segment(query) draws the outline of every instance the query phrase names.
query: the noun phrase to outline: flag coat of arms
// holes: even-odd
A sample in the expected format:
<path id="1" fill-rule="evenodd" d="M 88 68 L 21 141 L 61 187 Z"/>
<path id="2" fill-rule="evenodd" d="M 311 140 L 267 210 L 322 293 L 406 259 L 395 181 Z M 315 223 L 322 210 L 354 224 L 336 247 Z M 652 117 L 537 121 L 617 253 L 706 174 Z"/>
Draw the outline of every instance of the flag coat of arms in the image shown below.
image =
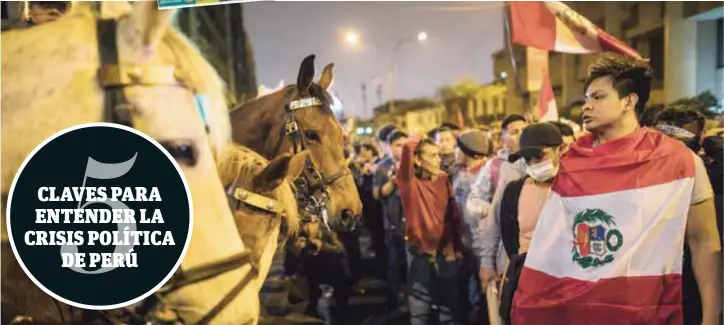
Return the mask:
<path id="1" fill-rule="evenodd" d="M 693 154 L 681 143 L 645 127 L 628 136 L 593 147 L 593 139 L 589 134 L 576 142 L 561 159 L 559 172 L 552 186 L 550 194 L 541 212 L 514 298 L 511 318 L 514 325 L 588 325 L 681 324 L 683 320 L 681 305 L 681 273 L 685 228 L 694 183 L 695 163 Z"/>

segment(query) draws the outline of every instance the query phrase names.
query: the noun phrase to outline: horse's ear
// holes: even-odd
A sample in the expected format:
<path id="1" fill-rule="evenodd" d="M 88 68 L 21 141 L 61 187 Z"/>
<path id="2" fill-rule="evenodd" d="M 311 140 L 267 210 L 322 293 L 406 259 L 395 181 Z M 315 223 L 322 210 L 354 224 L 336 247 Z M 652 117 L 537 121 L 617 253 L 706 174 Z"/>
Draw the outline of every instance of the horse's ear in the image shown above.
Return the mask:
<path id="1" fill-rule="evenodd" d="M 321 76 L 318 83 L 322 88 L 328 90 L 331 86 L 333 82 L 333 71 L 334 65 L 335 64 L 331 63 L 324 67 L 324 68 Z"/>
<path id="2" fill-rule="evenodd" d="M 303 170 L 307 160 L 309 156 L 309 151 L 305 150 L 294 155 L 291 160 L 289 166 L 286 176 L 288 180 L 294 180 L 298 178 L 301 174 Z"/>
<path id="3" fill-rule="evenodd" d="M 134 46 L 138 46 L 139 53 L 144 54 L 155 51 L 158 47 L 164 35 L 172 23 L 172 20 L 176 10 L 172 9 L 158 10 L 156 1 L 138 1 L 133 3 L 133 9 L 130 17 L 131 23 L 122 25 L 123 29 L 120 31 L 126 40 L 132 40 Z"/>
<path id="4" fill-rule="evenodd" d="M 300 67 L 299 73 L 297 79 L 297 88 L 300 94 L 308 94 L 311 85 L 315 74 L 315 69 L 314 65 L 315 55 L 311 54 L 302 60 Z"/>
<path id="5" fill-rule="evenodd" d="M 271 160 L 267 166 L 259 173 L 253 177 L 252 184 L 254 190 L 264 192 L 272 191 L 281 185 L 287 179 L 292 180 L 298 177 L 303 169 L 305 161 L 308 155 L 308 151 L 304 151 L 295 155 L 288 153 L 283 154 Z"/>
<path id="6" fill-rule="evenodd" d="M 117 19 L 123 15 L 128 13 L 133 12 L 133 8 L 130 2 L 124 1 L 105 1 L 100 3 L 100 14 L 103 19 Z"/>

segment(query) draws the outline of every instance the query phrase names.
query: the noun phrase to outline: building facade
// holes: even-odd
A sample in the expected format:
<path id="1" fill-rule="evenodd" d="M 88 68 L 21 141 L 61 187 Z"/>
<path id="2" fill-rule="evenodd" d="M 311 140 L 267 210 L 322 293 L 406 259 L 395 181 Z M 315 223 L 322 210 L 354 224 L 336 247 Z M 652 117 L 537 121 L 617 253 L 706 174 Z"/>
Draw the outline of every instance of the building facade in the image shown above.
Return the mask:
<path id="1" fill-rule="evenodd" d="M 389 110 L 390 105 L 386 103 L 374 109 L 375 114 L 371 122 L 375 129 L 390 122 L 409 132 L 420 134 L 424 134 L 441 125 L 446 117 L 446 111 L 445 106 L 441 103 L 426 99 L 415 99 L 411 100 L 396 100 L 392 113 Z"/>
<path id="2" fill-rule="evenodd" d="M 444 117 L 445 109 L 443 105 L 439 104 L 438 105 L 429 107 L 422 107 L 410 109 L 396 117 L 397 121 L 397 125 L 403 126 L 409 133 L 424 134 L 438 127 L 442 124 Z"/>
<path id="3" fill-rule="evenodd" d="M 489 84 L 481 85 L 475 97 L 471 100 L 472 104 L 469 107 L 469 115 L 474 122 L 478 124 L 486 124 L 494 120 L 502 119 L 506 112 L 508 87 L 504 82 L 494 82 Z"/>
<path id="4" fill-rule="evenodd" d="M 649 59 L 654 73 L 653 87 L 649 104 L 663 104 L 709 91 L 717 97 L 720 103 L 724 100 L 724 68 L 722 46 L 722 22 L 724 18 L 724 5 L 720 2 L 566 2 L 569 6 L 598 26 L 637 50 L 642 56 Z M 504 81 L 509 90 L 505 108 L 507 112 L 518 113 L 530 112 L 537 103 L 538 89 L 527 89 L 526 51 L 524 47 L 513 45 L 512 52 L 517 69 L 513 69 L 509 51 L 504 49 L 493 54 L 494 72 L 497 79 Z M 550 52 L 549 57 L 549 75 L 559 109 L 583 98 L 583 85 L 589 64 L 599 55 L 576 55 Z"/>

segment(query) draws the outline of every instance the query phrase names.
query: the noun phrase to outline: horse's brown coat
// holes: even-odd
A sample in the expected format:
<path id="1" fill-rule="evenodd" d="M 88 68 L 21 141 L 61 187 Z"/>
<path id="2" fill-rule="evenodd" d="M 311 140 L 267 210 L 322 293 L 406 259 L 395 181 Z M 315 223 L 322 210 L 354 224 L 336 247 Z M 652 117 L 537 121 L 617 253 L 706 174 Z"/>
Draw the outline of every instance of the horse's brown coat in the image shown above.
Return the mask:
<path id="1" fill-rule="evenodd" d="M 280 131 L 284 124 L 285 108 L 287 101 L 312 95 L 322 100 L 323 106 L 300 109 L 294 112 L 293 116 L 304 131 L 303 137 L 311 158 L 315 165 L 323 175 L 329 176 L 344 170 L 349 171 L 343 152 L 344 143 L 343 136 L 343 129 L 336 119 L 330 107 L 331 99 L 327 91 L 333 80 L 333 65 L 329 64 L 325 67 L 318 83 L 313 83 L 314 72 L 313 55 L 303 60 L 299 73 L 297 84 L 285 87 L 280 90 L 245 103 L 231 111 L 230 115 L 233 141 L 249 148 L 269 159 L 278 154 L 291 151 L 290 141 L 286 138 L 279 153 L 274 152 L 277 144 L 280 140 Z M 349 174 L 330 185 L 330 197 L 328 208 L 333 222 L 340 219 L 343 211 L 347 210 L 356 216 L 360 215 L 362 206 L 353 177 Z M 312 132 L 319 136 L 319 142 L 309 138 L 307 132 Z"/>

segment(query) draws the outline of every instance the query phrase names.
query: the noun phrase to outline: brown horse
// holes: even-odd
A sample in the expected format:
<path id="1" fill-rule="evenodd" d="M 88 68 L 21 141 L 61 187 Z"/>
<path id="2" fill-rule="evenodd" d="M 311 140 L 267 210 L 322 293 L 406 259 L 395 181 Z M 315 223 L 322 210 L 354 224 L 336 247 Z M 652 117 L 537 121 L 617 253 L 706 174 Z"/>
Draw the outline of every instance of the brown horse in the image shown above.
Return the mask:
<path id="1" fill-rule="evenodd" d="M 299 220 L 297 206 L 291 182 L 300 175 L 309 153 L 305 151 L 294 155 L 286 153 L 268 161 L 255 152 L 245 147 L 229 143 L 218 159 L 218 167 L 222 183 L 227 190 L 229 200 L 239 232 L 245 245 L 251 249 L 253 255 L 252 260 L 259 268 L 257 278 L 247 290 L 259 292 L 271 266 L 274 253 L 280 240 L 285 241 L 289 235 L 294 235 L 299 227 Z M 279 237 L 282 221 L 287 225 L 286 230 Z"/>
<path id="2" fill-rule="evenodd" d="M 309 151 L 311 157 L 303 174 L 297 181 L 297 198 L 302 208 L 309 208 L 313 205 L 325 205 L 330 217 L 330 224 L 337 228 L 347 228 L 352 225 L 355 218 L 360 215 L 362 206 L 354 180 L 344 158 L 343 148 L 344 144 L 342 127 L 336 119 L 331 108 L 332 98 L 328 90 L 333 80 L 333 64 L 326 65 L 318 82 L 314 83 L 314 55 L 310 55 L 302 61 L 296 83 L 273 93 L 251 100 L 232 110 L 230 114 L 233 141 L 250 148 L 267 158 L 271 159 L 285 152 Z"/>

